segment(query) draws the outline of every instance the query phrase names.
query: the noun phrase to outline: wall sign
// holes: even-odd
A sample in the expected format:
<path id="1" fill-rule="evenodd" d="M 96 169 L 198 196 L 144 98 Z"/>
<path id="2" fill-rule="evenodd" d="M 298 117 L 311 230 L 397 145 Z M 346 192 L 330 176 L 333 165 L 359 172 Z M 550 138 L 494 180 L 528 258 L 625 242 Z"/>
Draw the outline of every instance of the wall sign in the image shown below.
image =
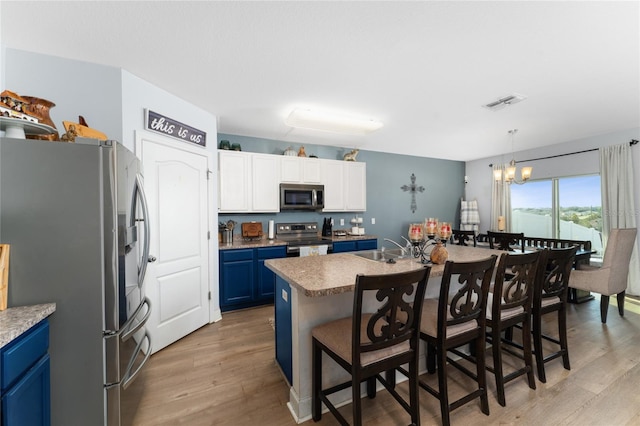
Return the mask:
<path id="1" fill-rule="evenodd" d="M 157 113 L 148 109 L 145 109 L 145 113 L 146 129 L 150 130 L 189 142 L 197 144 L 202 146 L 206 146 L 206 132 L 199 130 L 170 118 Z"/>

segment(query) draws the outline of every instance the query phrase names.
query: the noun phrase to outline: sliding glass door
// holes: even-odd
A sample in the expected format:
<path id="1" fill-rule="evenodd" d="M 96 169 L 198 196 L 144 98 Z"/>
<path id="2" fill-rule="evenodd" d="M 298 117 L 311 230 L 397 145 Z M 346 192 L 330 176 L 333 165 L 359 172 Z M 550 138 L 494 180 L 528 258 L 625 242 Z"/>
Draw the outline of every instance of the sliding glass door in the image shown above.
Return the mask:
<path id="1" fill-rule="evenodd" d="M 602 241 L 601 237 L 602 225 L 600 175 L 587 175 L 574 177 L 554 178 L 546 180 L 530 181 L 523 185 L 511 185 L 512 221 L 512 232 L 522 232 L 528 236 L 577 240 L 591 240 L 592 248 L 598 252 L 593 257 L 598 257 L 602 255 Z"/>

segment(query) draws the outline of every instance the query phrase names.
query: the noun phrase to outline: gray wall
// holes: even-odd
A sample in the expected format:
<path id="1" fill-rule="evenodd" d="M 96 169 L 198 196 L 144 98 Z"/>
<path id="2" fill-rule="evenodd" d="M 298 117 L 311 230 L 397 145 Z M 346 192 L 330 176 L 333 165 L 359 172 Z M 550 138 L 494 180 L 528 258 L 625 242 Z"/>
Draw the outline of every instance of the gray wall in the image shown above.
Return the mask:
<path id="1" fill-rule="evenodd" d="M 385 237 L 401 240 L 400 236 L 407 236 L 409 223 L 422 222 L 427 217 L 436 217 L 443 221 L 449 221 L 455 225 L 458 221 L 460 200 L 464 191 L 464 162 L 383 153 L 361 150 L 357 157 L 357 161 L 367 163 L 367 211 L 358 215 L 364 218 L 364 225 L 367 235 L 377 235 L 380 245 Z M 239 143 L 244 151 L 281 155 L 287 147 L 292 146 L 296 151 L 303 145 L 307 155 L 315 155 L 324 159 L 341 159 L 349 149 L 306 144 L 293 144 L 288 142 L 225 134 L 218 134 L 218 140 L 228 140 L 232 143 Z M 266 232 L 268 220 L 272 219 L 278 222 L 313 221 L 321 223 L 324 217 L 332 217 L 335 223 L 334 229 L 349 228 L 351 219 L 356 213 L 342 213 L 288 212 L 273 214 L 219 214 L 218 221 L 234 220 L 238 222 L 261 221 Z M 400 188 L 404 185 L 411 185 L 410 177 L 413 172 L 416 176 L 416 185 L 425 187 L 425 191 L 416 193 L 417 210 L 413 213 L 410 209 L 411 195 Z M 345 226 L 340 226 L 340 219 L 345 219 Z M 375 218 L 376 224 L 371 224 L 371 218 Z"/>
<path id="2" fill-rule="evenodd" d="M 121 109 L 122 102 L 121 89 L 121 72 L 119 68 L 111 67 L 7 48 L 3 64 L 4 88 L 22 95 L 33 96 L 46 99 L 56 104 L 50 111 L 50 116 L 61 135 L 65 132 L 62 121 L 78 121 L 78 116 L 83 116 L 91 128 L 104 132 L 111 139 L 123 141 Z"/>

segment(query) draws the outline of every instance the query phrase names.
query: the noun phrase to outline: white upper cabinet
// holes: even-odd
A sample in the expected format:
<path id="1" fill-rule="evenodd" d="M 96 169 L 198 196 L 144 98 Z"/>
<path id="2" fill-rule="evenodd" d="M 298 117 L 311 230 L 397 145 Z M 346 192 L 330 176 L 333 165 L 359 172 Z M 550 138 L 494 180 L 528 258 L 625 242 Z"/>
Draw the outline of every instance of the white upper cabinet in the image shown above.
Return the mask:
<path id="1" fill-rule="evenodd" d="M 252 154 L 252 201 L 251 210 L 254 212 L 279 212 L 279 197 L 280 167 L 280 156 L 261 154 Z"/>
<path id="2" fill-rule="evenodd" d="M 319 184 L 321 181 L 320 160 L 316 158 L 312 158 L 288 156 L 281 156 L 281 182 L 290 183 Z"/>
<path id="3" fill-rule="evenodd" d="M 351 211 L 366 211 L 366 163 L 351 162 L 336 160 L 321 160 L 322 179 L 325 189 L 325 205 L 324 212 Z"/>
<path id="4" fill-rule="evenodd" d="M 229 151 L 221 150 L 218 155 L 219 189 L 219 201 L 218 208 L 220 212 L 248 212 L 250 209 L 249 200 L 250 202 L 249 194 L 250 184 L 252 175 L 251 171 L 250 162 L 251 157 L 245 153 L 236 151 Z"/>
<path id="5" fill-rule="evenodd" d="M 279 212 L 280 156 L 221 150 L 219 150 L 219 203 L 218 208 L 219 212 L 245 212 L 249 213 L 260 212 Z"/>
<path id="6" fill-rule="evenodd" d="M 366 211 L 366 163 L 310 158 L 282 156 L 278 155 L 218 150 L 219 196 L 218 211 L 224 213 L 242 213 L 279 212 L 280 203 L 279 183 L 324 184 L 325 212 Z"/>
<path id="7" fill-rule="evenodd" d="M 324 199 L 325 205 L 323 211 L 325 212 L 340 211 L 345 211 L 345 174 L 344 161 L 334 160 L 322 160 L 321 165 L 321 174 L 322 182 L 324 185 Z"/>
<path id="8" fill-rule="evenodd" d="M 350 162 L 345 162 L 346 166 L 346 185 L 347 185 L 345 201 L 347 211 L 366 211 L 366 163 Z"/>

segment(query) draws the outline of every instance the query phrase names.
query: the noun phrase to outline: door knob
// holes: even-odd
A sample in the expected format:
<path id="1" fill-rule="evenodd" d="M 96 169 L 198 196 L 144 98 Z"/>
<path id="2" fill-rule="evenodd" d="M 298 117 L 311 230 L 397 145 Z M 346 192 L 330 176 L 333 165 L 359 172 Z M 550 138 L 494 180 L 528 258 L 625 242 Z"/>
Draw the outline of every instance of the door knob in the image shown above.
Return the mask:
<path id="1" fill-rule="evenodd" d="M 148 263 L 151 263 L 156 261 L 158 259 L 155 256 L 151 255 L 148 258 Z"/>

